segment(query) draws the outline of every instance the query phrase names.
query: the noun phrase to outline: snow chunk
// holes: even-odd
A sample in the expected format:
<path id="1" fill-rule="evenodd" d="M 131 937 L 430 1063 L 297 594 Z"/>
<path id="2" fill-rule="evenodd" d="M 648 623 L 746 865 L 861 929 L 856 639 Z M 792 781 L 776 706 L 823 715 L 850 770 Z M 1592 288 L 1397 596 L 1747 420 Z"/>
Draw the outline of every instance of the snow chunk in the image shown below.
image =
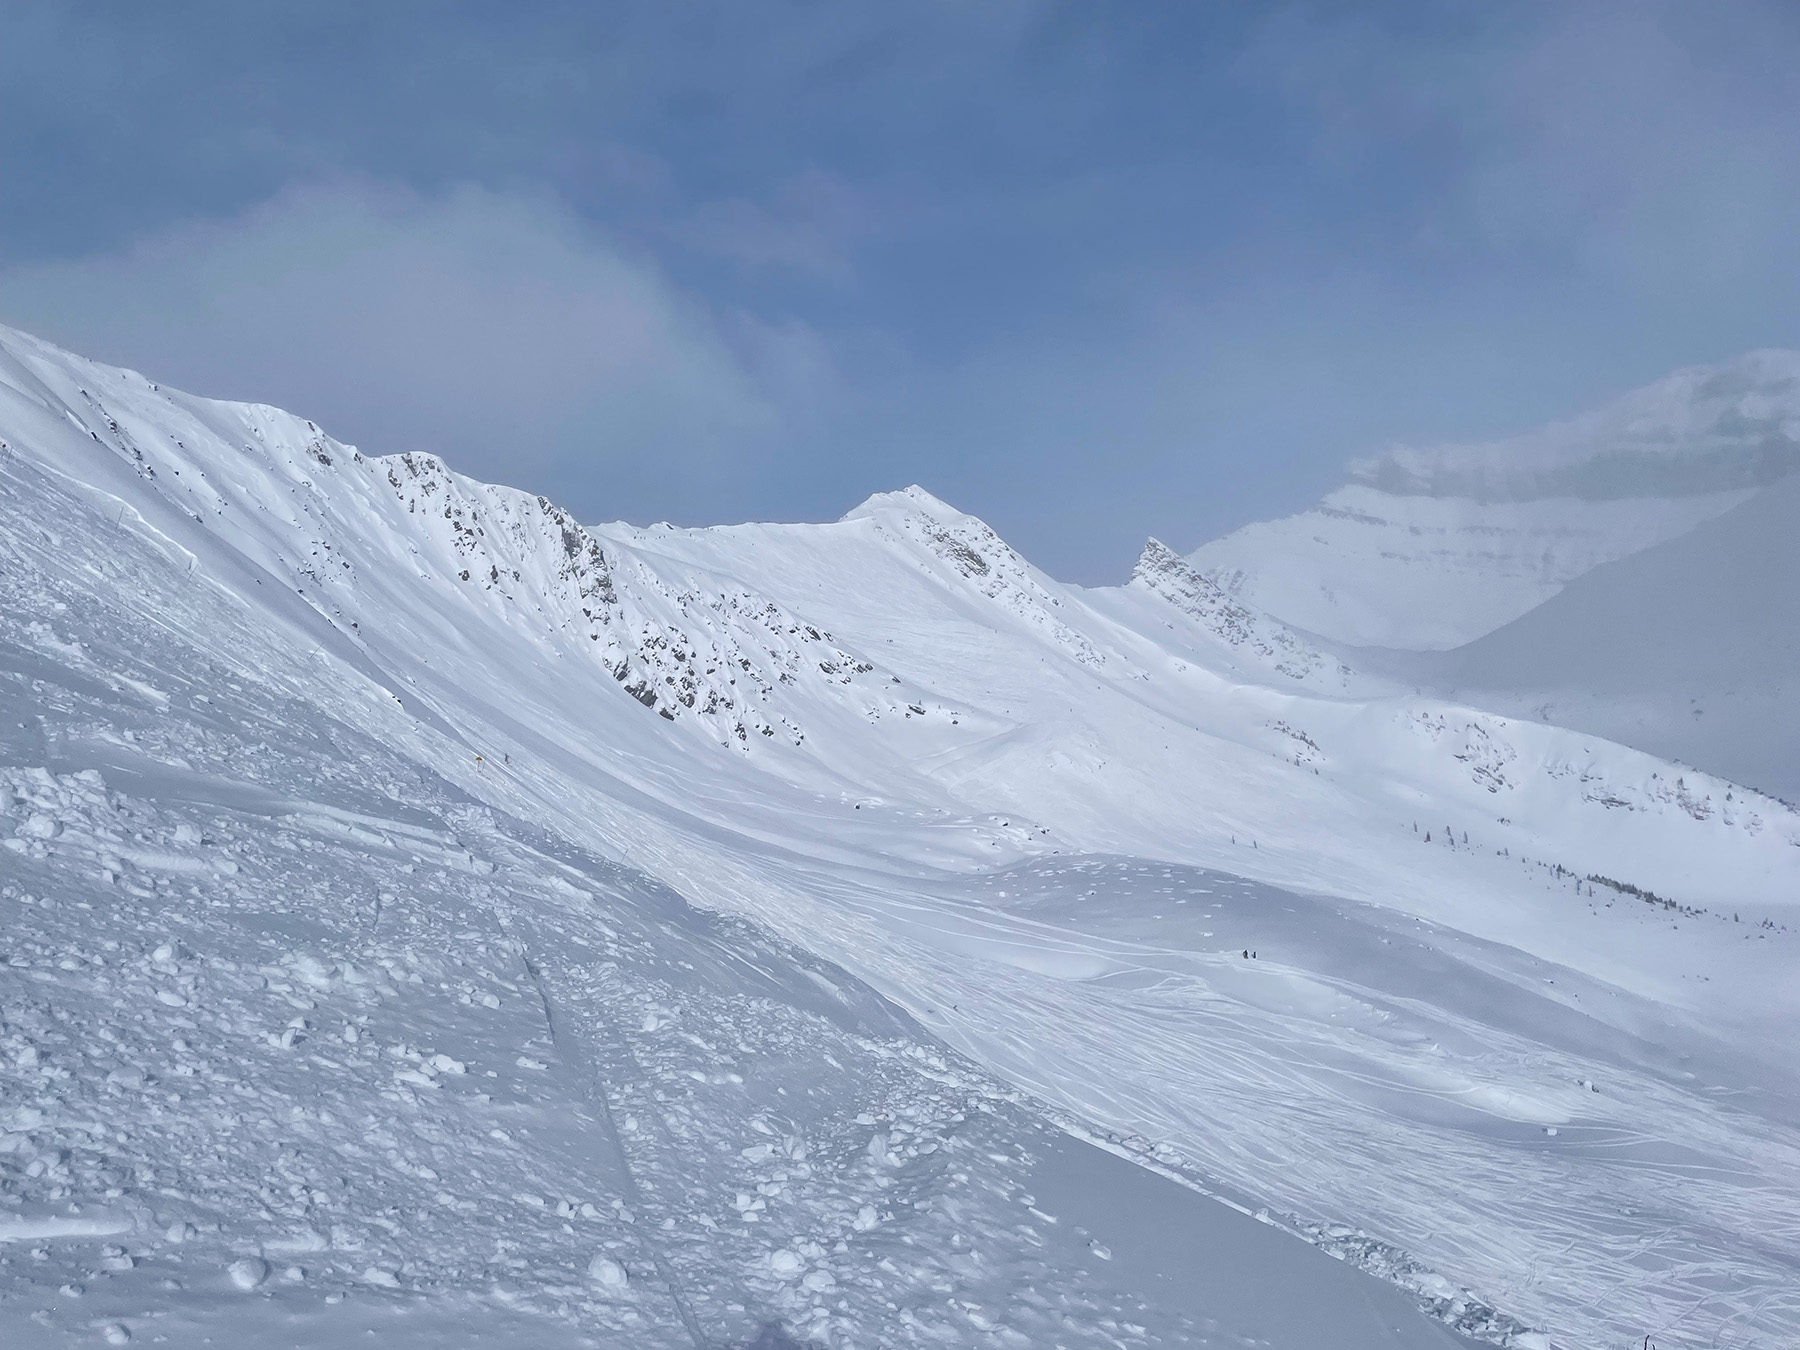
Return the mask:
<path id="1" fill-rule="evenodd" d="M 254 1289 L 262 1284 L 268 1278 L 269 1268 L 266 1262 L 259 1258 L 245 1257 L 231 1263 L 227 1272 L 232 1283 L 238 1288 L 246 1291 Z"/>
<path id="2" fill-rule="evenodd" d="M 265 1250 L 275 1252 L 314 1252 L 326 1250 L 330 1246 L 329 1239 L 323 1234 L 311 1228 L 302 1228 L 285 1237 L 269 1241 L 264 1244 Z"/>
<path id="3" fill-rule="evenodd" d="M 596 1254 L 588 1265 L 588 1276 L 591 1281 L 603 1288 L 616 1291 L 623 1291 L 628 1286 L 628 1274 L 622 1265 L 604 1254 Z"/>
<path id="4" fill-rule="evenodd" d="M 308 953 L 303 952 L 293 955 L 291 963 L 295 976 L 302 982 L 318 990 L 329 991 L 338 973 L 336 966 Z"/>
<path id="5" fill-rule="evenodd" d="M 779 1277 L 790 1278 L 799 1273 L 804 1267 L 803 1258 L 794 1251 L 786 1249 L 778 1249 L 768 1256 L 768 1267 Z"/>

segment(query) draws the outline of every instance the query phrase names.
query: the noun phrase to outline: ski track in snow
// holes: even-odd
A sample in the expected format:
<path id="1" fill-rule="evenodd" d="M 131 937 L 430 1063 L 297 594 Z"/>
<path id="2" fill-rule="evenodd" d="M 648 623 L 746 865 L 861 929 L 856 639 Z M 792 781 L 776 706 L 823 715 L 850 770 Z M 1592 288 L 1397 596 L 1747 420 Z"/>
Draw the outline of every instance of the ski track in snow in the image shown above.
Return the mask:
<path id="1" fill-rule="evenodd" d="M 1330 697 L 1301 697 L 1318 663 L 1245 610 L 1170 609 L 1151 646 L 1152 597 L 1065 595 L 970 518 L 903 496 L 840 526 L 586 535 L 541 509 L 558 586 L 529 572 L 526 525 L 508 526 L 532 610 L 470 607 L 398 528 L 322 493 L 276 528 L 219 522 L 278 501 L 255 484 L 185 518 L 157 507 L 183 457 L 152 446 L 146 412 L 38 460 L 0 449 L 0 1179 L 0 1327 L 25 1345 L 115 1339 L 330 1345 L 373 1328 L 423 1344 L 916 1345 L 1459 1344 L 1447 1326 L 1503 1344 L 1781 1346 L 1800 1326 L 1800 1149 L 1793 1080 L 1758 1034 L 1792 1008 L 1788 821 L 1779 805 L 1601 743 L 1331 681 Z M 1164 1180 L 1131 1223 L 1210 1241 L 1172 1274 L 1101 1224 L 1112 1152 Z M 353 453 L 266 409 L 239 473 L 310 451 L 321 478 Z M 1569 879 L 1631 860 L 1682 881 L 1679 912 Z M 869 611 L 822 613 L 831 559 L 871 559 Z M 358 578 L 333 590 L 276 546 L 317 510 L 311 536 Z M 778 559 L 764 592 L 721 579 L 734 551 Z M 1251 1281 L 1225 1272 L 1254 1230 L 1283 1237 Z M 1307 1301 L 1333 1311 L 1327 1330 L 1279 1321 Z M 433 492 L 500 497 L 432 472 Z M 1039 1208 L 1053 1190 L 1089 1219 Z"/>

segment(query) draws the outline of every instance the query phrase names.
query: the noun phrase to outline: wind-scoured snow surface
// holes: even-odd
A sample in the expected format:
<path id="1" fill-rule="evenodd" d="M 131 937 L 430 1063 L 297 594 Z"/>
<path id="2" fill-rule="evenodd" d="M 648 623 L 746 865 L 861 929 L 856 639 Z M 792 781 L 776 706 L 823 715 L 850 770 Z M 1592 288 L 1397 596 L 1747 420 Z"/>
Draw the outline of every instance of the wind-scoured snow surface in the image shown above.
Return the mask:
<path id="1" fill-rule="evenodd" d="M 200 400 L 0 332 L 0 1179 L 0 1335 L 9 1344 L 386 1344 L 992 1346 L 1619 1344 L 1786 1346 L 1800 1336 L 1800 1133 L 1787 1039 L 1795 1013 L 1800 817 L 1776 800 L 1595 738 L 1401 692 L 1154 545 L 1126 588 L 1084 592 L 1044 577 L 981 523 L 916 490 L 877 497 L 836 525 L 589 529 L 544 499 L 459 478 L 430 457 L 367 457 L 278 410 Z"/>
<path id="2" fill-rule="evenodd" d="M 1426 449 L 1399 448 L 1351 466 L 1350 481 L 1307 512 L 1277 521 L 1256 523 L 1202 546 L 1190 556 L 1195 567 L 1235 597 L 1299 627 L 1352 645 L 1434 650 L 1459 647 L 1523 615 L 1593 568 L 1672 539 L 1742 503 L 1758 490 L 1800 471 L 1800 352 L 1760 351 L 1720 366 L 1685 369 L 1596 410 L 1499 443 Z"/>

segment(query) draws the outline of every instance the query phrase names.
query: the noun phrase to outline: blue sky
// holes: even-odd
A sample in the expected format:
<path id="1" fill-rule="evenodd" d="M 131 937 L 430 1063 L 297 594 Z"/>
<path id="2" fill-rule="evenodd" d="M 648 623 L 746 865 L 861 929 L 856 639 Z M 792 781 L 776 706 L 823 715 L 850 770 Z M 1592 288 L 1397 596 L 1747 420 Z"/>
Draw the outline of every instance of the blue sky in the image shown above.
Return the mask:
<path id="1" fill-rule="evenodd" d="M 870 492 L 916 481 L 988 521 L 1050 572 L 1080 582 L 1121 579 L 1146 533 L 1185 549 L 1250 519 L 1293 510 L 1335 483 L 1344 460 L 1393 443 L 1480 439 L 1574 410 L 1679 366 L 1800 340 L 1800 9 L 1782 4 L 542 4 L 42 5 L 9 4 L 0 74 L 0 318 L 200 392 L 286 405 L 370 450 L 435 449 L 462 470 L 550 494 L 588 519 L 831 519 Z"/>

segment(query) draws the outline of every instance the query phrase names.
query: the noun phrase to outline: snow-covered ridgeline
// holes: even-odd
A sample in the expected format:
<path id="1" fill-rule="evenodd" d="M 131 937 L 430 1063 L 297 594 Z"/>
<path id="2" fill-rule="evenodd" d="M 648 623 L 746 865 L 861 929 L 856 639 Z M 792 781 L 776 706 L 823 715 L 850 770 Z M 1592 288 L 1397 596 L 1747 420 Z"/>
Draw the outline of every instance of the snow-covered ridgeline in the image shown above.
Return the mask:
<path id="1" fill-rule="evenodd" d="M 278 409 L 197 399 L 26 340 L 19 341 L 54 438 L 20 437 L 20 448 L 79 475 L 95 451 L 247 560 L 264 568 L 381 661 L 430 661 L 433 651 L 500 652 L 522 641 L 549 660 L 591 662 L 646 708 L 740 749 L 776 741 L 804 761 L 779 771 L 861 777 L 869 789 L 936 756 L 967 810 L 1013 809 L 1078 839 L 1144 852 L 1218 835 L 1214 821 L 1193 811 L 1215 794 L 1196 784 L 1193 752 L 1169 750 L 1167 804 L 1126 833 L 1116 804 L 1138 789 L 1103 774 L 1099 801 L 1069 802 L 1064 783 L 1036 783 L 1018 753 L 1036 742 L 1042 700 L 1073 698 L 1090 678 L 1099 697 L 1086 741 L 1102 748 L 1126 727 L 1175 725 L 1248 770 L 1272 749 L 1286 759 L 1299 733 L 1310 737 L 1345 711 L 1294 705 L 1254 684 L 1239 687 L 1172 653 L 1137 615 L 1114 616 L 1037 572 L 984 525 L 916 489 L 874 498 L 837 525 L 700 531 L 585 529 L 547 499 L 463 478 L 429 455 L 365 456 Z M 1550 756 L 1586 764 L 1587 786 L 1578 788 L 1499 727 L 1487 733 L 1516 770 L 1588 817 L 1600 809 L 1592 783 L 1619 776 L 1621 793 L 1644 790 L 1652 772 L 1628 754 Z M 1303 638 L 1221 595 L 1202 613 L 1217 633 L 1234 626 L 1299 670 L 1324 663 Z M 1406 750 L 1393 768 L 1405 780 L 1420 750 L 1438 761 L 1424 776 L 1467 804 L 1463 752 L 1429 742 Z M 1294 813 L 1284 794 L 1264 799 L 1275 818 L 1258 820 L 1256 798 L 1234 793 L 1224 814 L 1245 833 L 1280 838 Z M 1631 872 L 1631 859 L 1586 844 L 1579 814 L 1561 826 L 1571 864 L 1613 875 Z M 1206 583 L 1178 578 L 1165 566 L 1137 583 L 1193 619 Z M 1676 828 L 1638 842 L 1676 865 L 1702 843 Z M 1343 815 L 1341 784 L 1305 810 L 1310 822 Z M 1014 698 L 995 675 L 1009 665 L 1023 682 Z M 1266 679 L 1293 688 L 1292 673 L 1275 660 Z M 1379 761 L 1385 730 L 1358 758 Z M 1772 804 L 1756 817 L 1778 826 L 1784 811 Z M 1368 828 L 1347 822 L 1334 839 Z M 847 761 L 873 761 L 859 776 Z"/>
<path id="2" fill-rule="evenodd" d="M 463 480 L 427 457 L 363 458 L 286 414 L 199 401 L 9 336 L 20 361 L 1 392 L 16 520 L 93 519 L 58 539 L 20 536 L 17 576 L 60 578 L 17 593 L 13 641 L 66 687 L 86 680 L 151 712 L 22 694 L 52 736 L 19 743 L 11 763 L 42 767 L 77 737 L 112 776 L 193 757 L 193 699 L 237 678 L 227 721 L 253 723 L 274 752 L 219 746 L 210 773 L 285 775 L 291 798 L 340 752 L 390 784 L 423 773 L 456 847 L 399 846 L 439 873 L 502 855 L 530 877 L 510 900 L 471 890 L 468 912 L 529 914 L 566 874 L 500 844 L 479 849 L 468 800 L 534 829 L 715 910 L 733 911 L 862 977 L 969 1056 L 1180 1171 L 1281 1208 L 1376 1265 L 1399 1247 L 1443 1314 L 1501 1336 L 1518 1325 L 1479 1311 L 1482 1300 L 1580 1344 L 1685 1305 L 1721 1267 L 1734 1273 L 1716 1317 L 1786 1327 L 1787 1248 L 1750 1249 L 1790 1225 L 1778 1179 L 1794 1174 L 1779 1112 L 1735 1118 L 1686 1085 L 1663 1048 L 1778 1020 L 1793 1003 L 1780 946 L 1799 855 L 1793 813 L 1775 802 L 1602 741 L 1417 696 L 1307 661 L 1292 630 L 1189 581 L 1083 593 L 1038 574 L 980 523 L 917 491 L 883 496 L 834 525 L 584 530 L 539 498 Z M 1601 1176 L 1573 1143 L 1650 1121 L 1657 1139 L 1730 1166 L 1677 1186 L 1646 1160 Z M 97 864 L 76 825 L 62 844 L 21 804 L 9 854 L 61 887 Z M 150 670 L 95 624 L 111 605 L 153 634 L 153 614 L 188 646 Z M 448 923 L 429 890 L 392 876 L 384 889 L 420 933 Z M 159 890 L 167 848 L 128 859 L 113 840 L 113 887 Z M 602 945 L 610 913 L 591 886 L 564 928 Z M 1650 1287 L 1626 1279 L 1651 1225 L 1669 1261 Z M 355 828 L 392 840 L 406 811 L 362 804 Z M 649 947 L 629 957 L 677 984 L 685 951 Z M 1717 1070 L 1728 1092 L 1761 1091 L 1754 1054 Z M 1088 874 L 1065 855 L 1099 850 L 1139 859 Z M 1582 1251 L 1559 1272 L 1533 1276 L 1534 1251 Z M 1624 1191 L 1637 1215 L 1618 1220 L 1603 1197 Z M 278 716 L 256 706 L 265 686 L 290 701 Z M 221 669 L 181 674 L 198 651 Z M 344 885 L 370 865 L 344 854 Z M 1680 1214 L 1737 1214 L 1710 1228 Z M 266 887 L 232 903 L 271 905 Z"/>
<path id="3" fill-rule="evenodd" d="M 41 413 L 60 403 L 67 422 L 115 453 L 167 502 L 294 589 L 329 618 L 359 636 L 365 618 L 402 607 L 414 581 L 456 589 L 455 619 L 408 635 L 421 646 L 463 641 L 468 610 L 547 650 L 578 651 L 610 672 L 631 696 L 670 719 L 689 712 L 726 740 L 801 734 L 761 703 L 776 684 L 872 684 L 873 665 L 762 598 L 709 578 L 664 579 L 626 557 L 609 556 L 601 541 L 546 498 L 466 479 L 426 453 L 371 458 L 322 434 L 312 423 L 264 406 L 227 404 L 180 395 L 135 375 L 65 358 L 21 335 L 14 347 L 27 360 L 20 383 L 38 394 Z M 899 713 L 916 691 L 883 689 L 871 702 L 872 715 Z M 55 464 L 70 453 L 53 438 L 41 445 Z M 620 589 L 613 575 L 622 565 L 637 584 Z M 30 441 L 29 420 L 16 433 Z"/>

